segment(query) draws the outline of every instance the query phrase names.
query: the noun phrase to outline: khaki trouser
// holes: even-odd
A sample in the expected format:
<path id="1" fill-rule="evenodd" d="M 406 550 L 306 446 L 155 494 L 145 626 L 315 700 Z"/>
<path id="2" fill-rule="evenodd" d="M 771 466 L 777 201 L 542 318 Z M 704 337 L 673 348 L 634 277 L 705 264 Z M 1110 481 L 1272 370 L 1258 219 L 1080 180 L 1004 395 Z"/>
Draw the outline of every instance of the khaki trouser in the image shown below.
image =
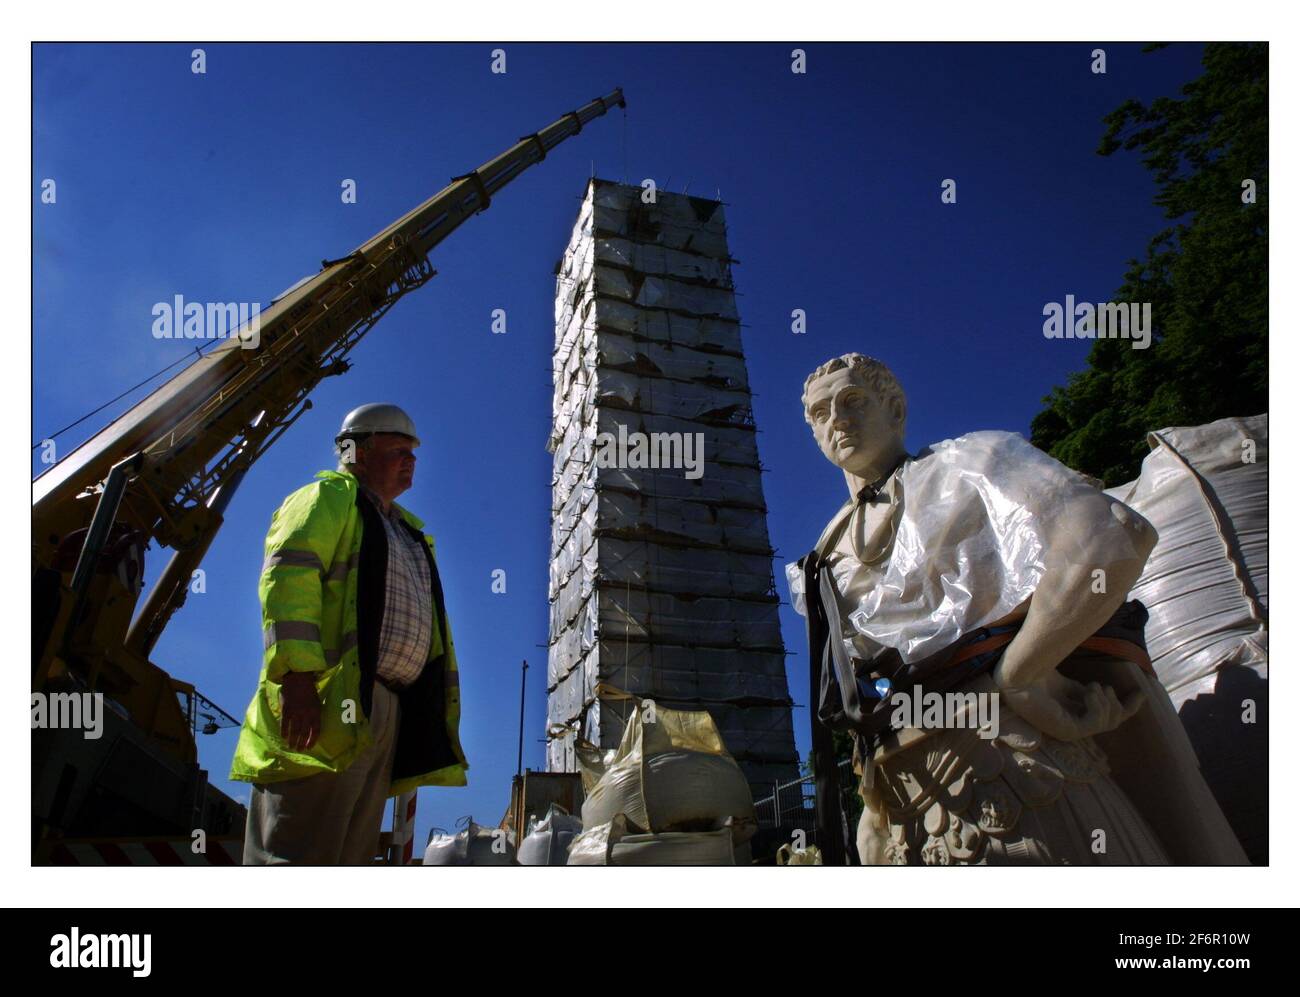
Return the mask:
<path id="1" fill-rule="evenodd" d="M 343 773 L 322 773 L 293 780 L 253 785 L 248 815 L 243 855 L 243 864 L 366 865 L 374 861 L 387 800 L 400 716 L 398 695 L 376 680 L 370 719 L 374 740 Z"/>

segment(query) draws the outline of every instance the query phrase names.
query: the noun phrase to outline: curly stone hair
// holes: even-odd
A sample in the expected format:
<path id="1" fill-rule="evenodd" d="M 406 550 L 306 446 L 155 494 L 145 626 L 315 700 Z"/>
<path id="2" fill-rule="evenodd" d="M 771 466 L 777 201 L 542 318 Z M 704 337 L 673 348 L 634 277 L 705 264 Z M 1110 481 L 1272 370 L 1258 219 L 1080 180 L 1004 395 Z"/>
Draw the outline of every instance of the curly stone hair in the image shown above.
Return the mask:
<path id="1" fill-rule="evenodd" d="M 882 361 L 854 352 L 828 360 L 811 373 L 805 381 L 802 398 L 806 421 L 811 425 L 812 421 L 808 413 L 808 394 L 811 384 L 820 377 L 844 369 L 850 369 L 852 377 L 887 404 L 896 399 L 900 404 L 903 422 L 906 423 L 907 409 L 906 397 L 900 384 L 890 369 Z"/>

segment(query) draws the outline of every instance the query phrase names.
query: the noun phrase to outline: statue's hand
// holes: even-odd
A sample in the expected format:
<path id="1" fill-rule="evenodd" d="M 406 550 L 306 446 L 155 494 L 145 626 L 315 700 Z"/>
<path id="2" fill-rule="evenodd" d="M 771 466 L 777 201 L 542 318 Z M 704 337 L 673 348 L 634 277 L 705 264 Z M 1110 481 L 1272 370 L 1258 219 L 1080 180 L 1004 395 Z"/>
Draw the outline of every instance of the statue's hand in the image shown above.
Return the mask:
<path id="1" fill-rule="evenodd" d="M 1067 678 L 1054 669 L 1044 677 L 1018 686 L 1008 684 L 1000 661 L 993 671 L 993 678 L 999 689 L 1002 701 L 1023 719 L 1050 736 L 1063 741 L 1071 741 L 1112 730 L 1133 716 L 1145 702 L 1141 691 L 1136 691 L 1121 701 L 1113 688 L 1094 682 L 1086 685 Z"/>

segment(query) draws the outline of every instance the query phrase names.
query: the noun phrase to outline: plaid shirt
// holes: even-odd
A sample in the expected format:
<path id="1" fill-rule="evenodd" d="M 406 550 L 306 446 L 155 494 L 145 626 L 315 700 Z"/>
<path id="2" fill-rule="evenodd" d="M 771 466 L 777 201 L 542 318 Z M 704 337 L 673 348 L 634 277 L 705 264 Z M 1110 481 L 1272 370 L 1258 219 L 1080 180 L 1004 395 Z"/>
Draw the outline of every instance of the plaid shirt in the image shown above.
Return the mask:
<path id="1" fill-rule="evenodd" d="M 394 505 L 386 515 L 375 492 L 362 486 L 363 491 L 380 514 L 387 538 L 388 550 L 384 611 L 379 640 L 377 667 L 378 677 L 390 686 L 404 687 L 416 682 L 429 658 L 442 653 L 442 642 L 433 620 L 433 604 L 430 574 L 423 543 L 414 537 Z"/>

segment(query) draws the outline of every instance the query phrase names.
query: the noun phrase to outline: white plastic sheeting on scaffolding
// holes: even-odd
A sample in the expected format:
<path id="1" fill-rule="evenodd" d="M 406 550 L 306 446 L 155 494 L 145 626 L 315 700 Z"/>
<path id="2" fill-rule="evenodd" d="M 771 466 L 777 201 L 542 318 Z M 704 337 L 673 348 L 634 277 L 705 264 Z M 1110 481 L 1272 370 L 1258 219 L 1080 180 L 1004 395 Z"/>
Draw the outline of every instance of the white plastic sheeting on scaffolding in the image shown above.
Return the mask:
<path id="1" fill-rule="evenodd" d="M 590 423 L 597 406 L 703 422 L 749 426 L 752 422 L 752 399 L 747 391 L 733 391 L 709 385 L 670 380 L 653 376 L 642 376 L 632 372 L 604 368 L 586 372 L 585 378 L 575 383 L 565 403 L 567 407 L 557 414 L 556 425 L 557 441 L 564 437 L 571 421 Z"/>
<path id="2" fill-rule="evenodd" d="M 595 536 L 614 536 L 629 540 L 650 538 L 665 544 L 690 544 L 695 551 L 702 547 L 723 547 L 737 553 L 771 555 L 764 512 L 760 510 L 612 491 L 602 491 L 591 497 L 576 519 L 569 523 L 553 523 L 552 555 L 562 562 L 552 574 L 552 580 L 564 580 Z M 662 562 L 667 566 L 674 563 L 670 553 Z M 676 563 L 683 565 L 686 554 L 682 554 Z M 609 548 L 615 554 L 621 548 Z"/>
<path id="3" fill-rule="evenodd" d="M 652 204 L 640 200 L 638 190 L 593 180 L 556 276 L 553 420 L 547 447 L 553 453 L 548 716 L 553 728 L 581 723 L 584 738 L 613 747 L 625 734 L 626 712 L 599 702 L 595 689 L 617 672 L 634 688 L 713 715 L 718 735 L 751 782 L 794 777 L 796 761 L 756 441 L 722 214 L 716 202 L 661 193 Z M 577 761 L 572 737 L 548 742 L 548 768 L 572 771 Z"/>
<path id="4" fill-rule="evenodd" d="M 779 642 L 779 627 L 772 618 L 776 597 L 745 599 L 640 590 L 575 574 L 562 589 L 550 608 L 550 620 L 553 628 L 577 627 L 585 632 L 635 640 L 657 640 L 703 646 L 774 648 Z"/>
<path id="5" fill-rule="evenodd" d="M 731 501 L 735 494 L 720 488 L 700 495 L 681 488 L 681 494 L 646 492 L 625 489 L 605 482 L 599 493 L 603 502 L 595 503 L 597 487 L 580 480 L 562 507 L 553 511 L 551 550 L 557 555 L 580 527 L 588 533 L 636 539 L 653 535 L 669 543 L 674 534 L 692 543 L 724 545 L 741 553 L 770 553 L 763 508 Z M 623 518 L 613 519 L 603 508 L 606 499 Z M 670 518 L 653 518 L 662 510 L 669 510 Z M 642 478 L 638 484 L 655 485 L 654 479 Z"/>
<path id="6" fill-rule="evenodd" d="M 777 702 L 785 696 L 784 655 L 768 652 L 719 648 L 687 648 L 674 645 L 652 645 L 610 640 L 601 642 L 571 665 L 557 661 L 551 684 L 556 688 L 557 707 L 562 706 L 566 716 L 577 716 L 601 683 L 630 686 L 645 690 L 644 695 L 673 702 L 710 701 L 724 706 L 754 700 Z M 742 750 L 729 739 L 735 727 L 720 713 L 714 716 L 733 755 Z M 747 714 L 738 711 L 733 719 L 742 722 Z"/>
<path id="7" fill-rule="evenodd" d="M 725 354 L 706 353 L 680 346 L 643 342 L 606 332 L 601 338 L 594 361 L 603 367 L 635 370 L 677 380 L 692 380 L 722 389 L 748 390 L 748 378 L 743 359 Z"/>
<path id="8" fill-rule="evenodd" d="M 602 329 L 617 333 L 633 334 L 646 339 L 703 351 L 717 351 L 738 355 L 742 353 L 740 327 L 737 320 L 726 321 L 712 316 L 687 315 L 640 308 L 626 301 L 596 297 L 589 318 Z"/>
<path id="9" fill-rule="evenodd" d="M 744 465 L 711 464 L 701 477 L 693 479 L 673 474 L 664 475 L 653 469 L 637 468 L 598 467 L 590 458 L 585 464 L 575 459 L 553 479 L 554 511 L 563 511 L 571 519 L 576 519 L 599 484 L 603 494 L 614 491 L 765 510 L 760 477 Z M 575 490 L 589 493 L 575 502 L 573 497 Z"/>
<path id="10" fill-rule="evenodd" d="M 558 555 L 552 562 L 551 599 L 565 603 L 569 608 L 561 610 L 560 617 L 566 621 L 573 619 L 576 609 L 596 584 L 666 590 L 691 595 L 707 595 L 761 600 L 773 594 L 771 576 L 762 572 L 762 564 L 771 560 L 759 555 L 748 555 L 722 550 L 703 567 L 699 567 L 697 552 L 687 548 L 670 548 L 656 543 L 623 541 L 610 538 L 595 540 L 575 561 L 562 560 Z"/>
<path id="11" fill-rule="evenodd" d="M 670 468 L 665 471 L 654 468 L 652 460 L 638 461 L 649 466 L 629 468 L 610 467 L 593 453 L 584 462 L 576 458 L 566 463 L 552 479 L 553 499 L 563 509 L 575 489 L 598 489 L 601 495 L 616 490 L 622 494 L 644 495 L 663 501 L 692 501 L 703 504 L 716 503 L 725 508 L 748 508 L 763 511 L 761 487 L 756 484 L 757 475 L 744 475 L 744 465 L 724 465 L 705 460 L 700 463 L 701 472 L 699 478 L 687 478 L 676 469 Z M 587 498 L 578 509 L 570 510 L 571 516 L 578 516 L 589 503 Z M 712 478 L 718 481 L 698 486 L 692 483 Z M 649 483 L 652 490 L 642 492 L 636 485 Z M 652 471 L 647 475 L 637 475 L 637 471 Z M 708 450 L 707 441 L 703 449 Z"/>
<path id="12" fill-rule="evenodd" d="M 744 740 L 758 739 L 760 735 L 745 726 L 747 714 L 739 713 L 734 718 L 740 725 L 730 724 L 723 714 L 731 699 L 775 702 L 785 695 L 785 674 L 767 675 L 746 671 L 729 673 L 702 671 L 695 668 L 671 669 L 640 664 L 623 664 L 623 648 L 611 643 L 607 653 L 591 653 L 554 685 L 558 709 L 572 715 L 578 714 L 601 682 L 626 682 L 645 690 L 645 695 L 673 704 L 705 701 L 719 708 L 715 719 L 731 754 L 740 755 L 749 747 L 734 740 L 737 736 Z M 745 652 L 748 660 L 760 656 L 758 652 Z M 628 658 L 633 657 L 630 643 Z"/>
<path id="13" fill-rule="evenodd" d="M 1153 665 L 1177 707 L 1190 697 L 1213 691 L 1217 672 L 1228 665 L 1244 665 L 1267 677 L 1268 641 L 1268 415 L 1232 418 L 1200 426 L 1162 429 L 1147 436 L 1153 451 L 1144 459 L 1140 478 L 1108 491 L 1143 515 L 1158 530 L 1159 540 L 1130 596 L 1142 601 L 1151 615 L 1145 633 Z"/>
<path id="14" fill-rule="evenodd" d="M 580 303 L 592 294 L 592 280 L 594 264 L 594 246 L 591 239 L 584 235 L 590 229 L 584 228 L 581 219 L 575 227 L 570 243 L 556 268 L 557 289 L 554 314 L 557 331 L 568 328 L 572 314 L 581 310 Z"/>
<path id="15" fill-rule="evenodd" d="M 651 640 L 710 647 L 746 647 L 770 650 L 783 649 L 779 624 L 775 611 L 776 601 L 763 602 L 711 597 L 685 598 L 667 593 L 625 590 L 613 586 L 597 589 L 567 623 L 614 639 Z M 553 633 L 558 629 L 559 611 L 552 611 Z"/>
<path id="16" fill-rule="evenodd" d="M 648 342 L 601 330 L 598 338 L 595 322 L 582 327 L 570 351 L 557 357 L 553 411 L 558 439 L 567 427 L 566 420 L 580 414 L 615 389 L 605 386 L 598 393 L 591 388 L 595 372 L 649 375 L 720 392 L 733 391 L 742 395 L 723 404 L 703 407 L 701 411 L 749 404 L 747 374 L 742 359 L 728 354 L 710 353 L 677 345 Z M 662 403 L 665 390 L 655 392 L 637 384 L 634 393 L 624 389 L 625 408 L 629 401 L 644 398 L 644 408 L 657 399 Z"/>
<path id="17" fill-rule="evenodd" d="M 740 321 L 733 292 L 729 289 L 682 283 L 668 278 L 647 275 L 643 277 L 597 263 L 594 268 L 596 293 L 644 307 L 691 313 L 698 316 L 706 316 L 732 321 Z"/>
<path id="18" fill-rule="evenodd" d="M 579 570 L 593 580 L 644 588 L 655 587 L 677 592 L 743 598 L 762 598 L 773 594 L 769 555 L 749 554 L 721 548 L 701 567 L 695 548 L 667 547 L 663 544 L 604 537 L 595 540 L 571 565 L 557 557 L 553 562 L 552 598 L 556 598 Z"/>
<path id="19" fill-rule="evenodd" d="M 715 699 L 720 701 L 759 698 L 779 699 L 784 695 L 785 657 L 782 653 L 730 648 L 699 648 L 670 644 L 652 644 L 613 640 L 597 640 L 593 646 L 584 649 L 575 630 L 554 646 L 547 685 L 557 685 L 577 666 L 587 667 L 592 677 L 591 687 L 601 681 L 628 688 L 655 688 L 655 694 L 680 699 Z M 624 673 L 635 677 L 625 682 L 619 679 Z"/>
<path id="20" fill-rule="evenodd" d="M 556 447 L 553 460 L 553 484 L 567 483 L 562 495 L 555 497 L 562 503 L 587 464 L 597 459 L 597 449 L 604 449 L 609 456 L 602 460 L 605 469 L 610 469 L 611 458 L 620 466 L 636 470 L 654 469 L 665 471 L 662 478 L 683 477 L 690 467 L 661 467 L 666 457 L 679 456 L 679 463 L 689 456 L 693 460 L 702 460 L 700 475 L 686 480 L 696 480 L 711 473 L 714 464 L 731 464 L 757 469 L 759 464 L 755 434 L 752 428 L 726 427 L 624 410 L 597 407 L 590 422 L 572 421 Z M 644 447 L 636 448 L 637 436 L 646 438 Z"/>
<path id="21" fill-rule="evenodd" d="M 733 391 L 706 384 L 671 380 L 654 376 L 642 377 L 633 372 L 603 368 L 597 368 L 587 372 L 587 377 L 576 382 L 567 401 L 577 417 L 589 417 L 592 407 L 599 405 L 669 416 L 680 419 L 748 424 L 752 421 L 752 407 L 749 391 Z"/>
<path id="22" fill-rule="evenodd" d="M 597 344 L 594 326 L 589 326 L 579 348 L 573 351 L 560 369 L 560 378 L 564 391 L 556 393 L 556 415 L 562 407 L 558 403 L 569 396 L 583 373 L 582 384 L 588 384 L 590 372 L 598 368 L 653 375 L 677 381 L 694 381 L 700 386 L 725 390 L 748 391 L 747 374 L 742 359 L 726 354 L 708 353 L 679 346 L 641 341 L 602 330 Z"/>
<path id="23" fill-rule="evenodd" d="M 715 316 L 695 315 L 636 305 L 627 300 L 598 294 L 592 273 L 587 273 L 565 293 L 569 296 L 557 309 L 557 329 L 561 330 L 555 346 L 555 371 L 567 370 L 569 375 L 558 382 L 563 385 L 573 378 L 572 358 L 592 342 L 595 330 L 599 329 L 602 339 L 607 335 L 629 338 L 638 343 L 739 359 L 743 353 L 739 321 L 721 319 Z M 581 262 L 574 259 L 575 272 L 581 273 Z"/>
<path id="24" fill-rule="evenodd" d="M 696 380 L 701 386 L 748 392 L 747 377 L 742 359 L 732 353 L 718 353 L 717 349 L 739 349 L 738 327 L 721 325 L 703 326 L 705 320 L 687 319 L 666 312 L 642 311 L 619 323 L 631 327 L 626 331 L 604 324 L 604 315 L 618 310 L 615 302 L 585 298 L 576 312 L 563 311 L 567 329 L 557 345 L 554 359 L 553 428 L 548 448 L 553 448 L 568 427 L 568 421 L 586 414 L 594 400 L 590 395 L 575 396 L 575 388 L 589 386 L 593 371 L 601 367 L 651 374 L 676 381 Z M 663 342 L 645 341 L 642 336 L 668 340 Z M 733 401 L 715 406 L 721 409 L 738 403 Z M 713 327 L 714 335 L 704 335 Z"/>
<path id="25" fill-rule="evenodd" d="M 581 220 L 589 219 L 596 233 L 621 236 L 641 242 L 652 242 L 670 248 L 720 258 L 728 258 L 724 209 L 719 201 L 673 196 L 657 197 L 654 205 L 646 204 L 641 193 L 631 188 L 597 184 L 590 213 L 584 205 Z"/>
<path id="26" fill-rule="evenodd" d="M 695 253 L 685 252 L 662 246 L 632 242 L 624 238 L 598 237 L 595 241 L 595 261 L 599 265 L 628 269 L 644 274 L 663 276 L 727 287 L 731 285 L 730 270 L 727 260 Z"/>

